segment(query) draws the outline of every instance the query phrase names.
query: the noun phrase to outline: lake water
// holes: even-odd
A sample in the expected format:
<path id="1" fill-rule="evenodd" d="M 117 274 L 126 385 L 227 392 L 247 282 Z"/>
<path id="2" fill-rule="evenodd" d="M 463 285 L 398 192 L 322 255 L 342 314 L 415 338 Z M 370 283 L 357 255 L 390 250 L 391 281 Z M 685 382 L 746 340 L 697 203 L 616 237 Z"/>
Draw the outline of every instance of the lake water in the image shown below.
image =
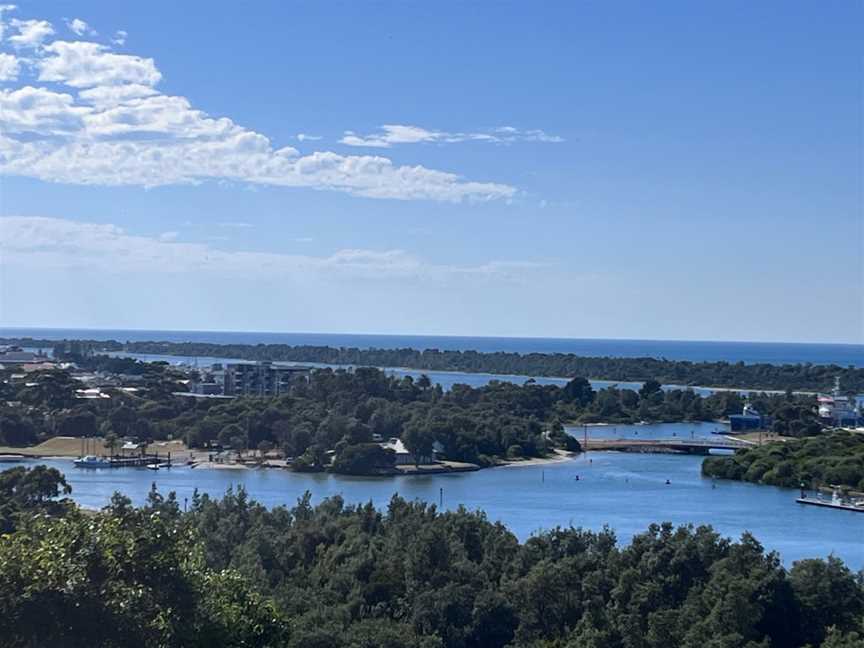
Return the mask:
<path id="1" fill-rule="evenodd" d="M 218 497 L 231 486 L 244 486 L 253 498 L 267 506 L 292 505 L 308 489 L 316 502 L 338 493 L 352 503 L 371 501 L 384 507 L 393 494 L 437 504 L 443 488 L 444 508 L 465 507 L 484 510 L 491 520 L 504 522 L 522 541 L 539 530 L 571 525 L 597 530 L 609 525 L 624 544 L 653 522 L 670 521 L 676 524 L 709 524 L 723 534 L 735 538 L 749 530 L 767 549 L 778 551 L 787 565 L 801 558 L 824 557 L 833 552 L 855 570 L 864 568 L 864 514 L 796 504 L 797 490 L 703 478 L 700 472 L 701 456 L 601 452 L 589 452 L 564 462 L 543 465 L 496 468 L 472 473 L 394 478 L 365 478 L 320 474 L 299 474 L 277 469 L 233 470 L 176 468 L 155 472 L 135 468 L 90 470 L 74 468 L 69 460 L 27 460 L 24 464 L 46 463 L 63 471 L 73 488 L 73 498 L 86 507 L 104 507 L 113 492 L 121 491 L 140 504 L 154 482 L 161 492 L 176 491 L 182 506 L 184 498 L 191 498 L 194 488 Z M 674 432 L 679 436 L 710 434 L 713 424 L 639 427 L 639 434 L 667 438 Z M 589 428 L 591 435 L 614 434 L 626 438 L 632 429 L 621 425 L 614 429 Z"/>
<path id="2" fill-rule="evenodd" d="M 800 343 L 587 339 L 394 335 L 249 332 L 79 329 L 2 327 L 0 336 L 54 339 L 94 339 L 98 340 L 200 342 L 223 344 L 276 344 L 388 349 L 403 348 L 454 350 L 473 350 L 482 352 L 551 353 L 568 353 L 596 357 L 649 357 L 695 361 L 719 361 L 774 364 L 795 363 L 833 364 L 864 367 L 864 344 L 824 344 Z"/>

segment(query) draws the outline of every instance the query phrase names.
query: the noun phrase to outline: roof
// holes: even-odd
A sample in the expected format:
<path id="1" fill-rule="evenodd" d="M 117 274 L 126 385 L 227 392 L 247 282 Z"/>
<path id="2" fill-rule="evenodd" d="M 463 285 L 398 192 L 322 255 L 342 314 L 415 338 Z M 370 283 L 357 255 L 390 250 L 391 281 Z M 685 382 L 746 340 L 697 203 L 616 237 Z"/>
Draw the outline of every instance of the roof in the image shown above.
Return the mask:
<path id="1" fill-rule="evenodd" d="M 15 364 L 29 363 L 47 359 L 47 356 L 42 356 L 32 352 L 26 351 L 8 351 L 4 352 L 0 352 L 0 363 Z"/>
<path id="2" fill-rule="evenodd" d="M 90 389 L 82 389 L 76 390 L 76 398 L 81 399 L 110 399 L 110 395 L 102 392 L 97 388 L 92 388 Z"/>
<path id="3" fill-rule="evenodd" d="M 392 438 L 385 442 L 380 444 L 382 448 L 393 450 L 397 454 L 410 454 L 410 453 L 401 440 L 397 438 Z"/>

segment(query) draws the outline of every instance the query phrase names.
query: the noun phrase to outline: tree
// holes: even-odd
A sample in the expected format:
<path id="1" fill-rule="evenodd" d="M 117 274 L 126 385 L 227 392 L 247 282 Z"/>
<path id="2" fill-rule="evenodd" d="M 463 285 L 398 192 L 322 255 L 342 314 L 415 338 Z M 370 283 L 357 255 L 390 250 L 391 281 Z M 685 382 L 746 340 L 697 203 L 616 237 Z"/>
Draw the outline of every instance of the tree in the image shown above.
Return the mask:
<path id="1" fill-rule="evenodd" d="M 849 632 L 860 629 L 864 614 L 864 591 L 855 576 L 843 562 L 834 556 L 829 556 L 827 560 L 802 560 L 795 563 L 789 573 L 789 579 L 800 609 L 799 628 L 799 635 L 803 643 L 820 645 L 825 638 L 827 629 L 832 627 L 839 632 Z"/>
<path id="2" fill-rule="evenodd" d="M 97 418 L 91 411 L 81 411 L 79 412 L 73 412 L 66 416 L 60 418 L 58 422 L 57 433 L 62 436 L 81 437 L 87 437 L 96 436 L 97 432 Z"/>
<path id="3" fill-rule="evenodd" d="M 594 399 L 595 393 L 590 383 L 586 378 L 578 377 L 569 381 L 562 390 L 561 395 L 563 401 L 577 404 L 580 407 L 584 407 L 591 403 Z"/>
<path id="4" fill-rule="evenodd" d="M 40 465 L 30 469 L 21 466 L 0 472 L 0 533 L 11 532 L 15 527 L 17 517 L 23 512 L 38 510 L 52 514 L 56 514 L 65 511 L 66 502 L 53 502 L 59 495 L 67 495 L 72 492 L 63 475 L 56 469 Z"/>
<path id="5" fill-rule="evenodd" d="M 337 473 L 357 475 L 367 475 L 384 473 L 392 471 L 395 463 L 395 454 L 392 450 L 383 448 L 378 443 L 365 443 L 354 445 L 348 445 L 337 455 L 332 464 L 332 470 Z"/>
<path id="6" fill-rule="evenodd" d="M 274 447 L 272 441 L 263 440 L 258 443 L 258 450 L 262 457 L 263 456 L 270 452 Z"/>
<path id="7" fill-rule="evenodd" d="M 115 451 L 119 444 L 119 440 L 116 434 L 110 431 L 103 439 L 103 445 L 108 452 L 110 457 L 115 455 Z"/>
<path id="8" fill-rule="evenodd" d="M 662 387 L 661 383 L 654 379 L 650 379 L 644 382 L 638 393 L 640 398 L 641 399 L 646 400 L 650 399 L 653 395 L 662 391 Z"/>
<path id="9" fill-rule="evenodd" d="M 122 646 L 203 648 L 207 646 L 282 646 L 289 638 L 288 626 L 273 604 L 254 592 L 248 583 L 233 570 L 214 571 L 207 567 L 194 543 L 194 537 L 180 527 L 180 520 L 160 515 L 141 515 L 126 511 L 123 518 L 110 514 L 73 514 L 62 522 L 49 518 L 35 518 L 0 544 L 0 630 L 5 646 Z"/>
<path id="10" fill-rule="evenodd" d="M 420 460 L 425 457 L 432 457 L 435 440 L 430 429 L 426 426 L 424 422 L 413 419 L 404 427 L 402 434 L 401 439 L 406 447 L 414 456 L 415 466 L 419 466 Z"/>
<path id="11" fill-rule="evenodd" d="M 113 410 L 109 416 L 110 423 L 115 433 L 121 436 L 128 436 L 132 434 L 133 428 L 137 418 L 136 412 L 129 406 L 125 404 L 121 404 L 120 406 Z"/>
<path id="12" fill-rule="evenodd" d="M 224 447 L 234 447 L 232 440 L 239 438 L 245 438 L 244 430 L 237 423 L 231 423 L 222 428 L 218 436 L 218 443 Z M 241 445 L 245 448 L 245 442 Z"/>

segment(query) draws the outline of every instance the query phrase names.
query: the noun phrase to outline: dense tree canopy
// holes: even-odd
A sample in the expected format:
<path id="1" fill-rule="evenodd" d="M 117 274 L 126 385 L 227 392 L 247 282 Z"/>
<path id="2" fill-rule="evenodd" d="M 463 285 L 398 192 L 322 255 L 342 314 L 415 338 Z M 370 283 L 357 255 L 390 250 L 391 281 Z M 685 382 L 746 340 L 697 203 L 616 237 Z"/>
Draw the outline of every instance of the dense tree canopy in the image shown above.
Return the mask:
<path id="1" fill-rule="evenodd" d="M 339 365 L 389 367 L 408 367 L 420 370 L 478 372 L 535 376 L 575 377 L 626 382 L 656 380 L 665 384 L 725 387 L 768 390 L 829 390 L 838 375 L 845 389 L 864 394 L 864 368 L 806 364 L 786 365 L 678 361 L 646 357 L 640 358 L 587 357 L 570 354 L 562 354 L 455 351 L 432 349 L 368 349 L 272 344 L 219 344 L 196 342 L 183 343 L 160 341 L 122 342 L 102 341 L 74 341 L 81 346 L 109 351 L 125 351 L 135 353 L 282 361 L 309 362 Z M 27 338 L 4 338 L 0 342 L 35 347 L 55 347 L 56 341 Z"/>
<path id="2" fill-rule="evenodd" d="M 735 456 L 706 458 L 702 467 L 703 474 L 716 477 L 749 481 L 785 487 L 797 487 L 802 484 L 808 487 L 837 485 L 864 491 L 864 435 L 839 430 L 816 437 L 769 443 L 765 445 L 736 451 Z"/>
<path id="3" fill-rule="evenodd" d="M 195 495 L 189 513 L 182 513 L 174 497 L 152 492 L 145 507 L 137 509 L 119 494 L 103 512 L 86 514 L 71 508 L 22 520 L 14 532 L 0 536 L 0 636 L 5 646 L 265 646 L 349 648 L 494 648 L 500 646 L 596 648 L 815 647 L 837 648 L 859 646 L 864 632 L 864 579 L 835 558 L 800 561 L 788 571 L 748 533 L 735 543 L 704 527 L 653 525 L 622 548 L 610 530 L 553 529 L 521 543 L 502 525 L 489 522 L 481 512 L 440 512 L 433 506 L 394 497 L 385 511 L 367 505 L 348 506 L 338 496 L 313 506 L 308 494 L 292 508 L 265 509 L 240 490 L 218 499 Z"/>
<path id="4" fill-rule="evenodd" d="M 240 452 L 270 444 L 294 459 L 297 470 L 322 470 L 329 462 L 329 450 L 340 454 L 351 447 L 347 460 L 333 462 L 334 470 L 354 471 L 366 464 L 373 473 L 385 471 L 387 462 L 370 454 L 372 441 L 399 437 L 416 458 L 430 456 L 434 447 L 444 459 L 490 465 L 504 458 L 545 456 L 555 447 L 578 452 L 579 442 L 565 433 L 561 422 L 626 424 L 641 421 L 711 421 L 741 412 L 744 402 L 738 393 L 721 391 L 704 398 L 690 389 L 660 389 L 658 381 L 648 381 L 640 391 L 611 387 L 595 391 L 585 378 L 575 378 L 563 386 L 493 381 L 479 388 L 456 383 L 448 392 L 425 378 L 397 377 L 375 368 L 316 369 L 308 380 L 296 381 L 287 393 L 275 397 L 222 400 L 196 399 L 175 395 L 178 385 L 176 371 L 163 363 L 136 363 L 147 368 L 134 371 L 148 378 L 136 392 L 106 389 L 111 398 L 94 401 L 75 398 L 80 384 L 63 371 L 37 372 L 29 383 L 3 384 L 9 399 L 0 401 L 0 444 L 28 445 L 54 435 L 75 436 L 99 435 L 109 439 L 135 438 L 142 440 L 182 439 L 191 447 L 219 446 Z M 782 434 L 801 436 L 822 431 L 814 415 L 814 397 L 789 394 L 752 396 L 752 401 L 763 413 L 776 415 L 775 429 Z M 99 363 L 97 355 L 87 359 Z"/>

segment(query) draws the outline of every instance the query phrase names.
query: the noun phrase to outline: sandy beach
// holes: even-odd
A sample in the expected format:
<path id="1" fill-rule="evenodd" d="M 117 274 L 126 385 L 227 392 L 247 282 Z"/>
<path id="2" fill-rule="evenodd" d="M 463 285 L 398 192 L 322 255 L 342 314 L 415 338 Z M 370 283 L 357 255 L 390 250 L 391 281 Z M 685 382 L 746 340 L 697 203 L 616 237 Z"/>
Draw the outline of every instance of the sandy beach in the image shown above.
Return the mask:
<path id="1" fill-rule="evenodd" d="M 496 466 L 500 467 L 511 467 L 530 466 L 559 463 L 573 459 L 578 454 L 570 452 L 556 449 L 554 457 L 537 457 L 518 460 L 509 460 L 503 461 Z"/>

